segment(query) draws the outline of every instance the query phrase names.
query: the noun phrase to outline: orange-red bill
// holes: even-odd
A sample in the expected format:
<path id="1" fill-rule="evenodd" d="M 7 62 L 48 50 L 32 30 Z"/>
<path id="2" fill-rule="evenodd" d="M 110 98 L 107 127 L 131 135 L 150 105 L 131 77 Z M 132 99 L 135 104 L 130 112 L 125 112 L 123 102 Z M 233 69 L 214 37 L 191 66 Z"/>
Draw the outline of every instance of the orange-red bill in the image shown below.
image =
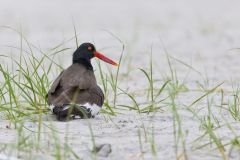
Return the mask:
<path id="1" fill-rule="evenodd" d="M 108 58 L 102 54 L 96 51 L 94 52 L 94 56 L 106 62 L 115 66 L 118 66 L 118 64 L 112 60 Z"/>

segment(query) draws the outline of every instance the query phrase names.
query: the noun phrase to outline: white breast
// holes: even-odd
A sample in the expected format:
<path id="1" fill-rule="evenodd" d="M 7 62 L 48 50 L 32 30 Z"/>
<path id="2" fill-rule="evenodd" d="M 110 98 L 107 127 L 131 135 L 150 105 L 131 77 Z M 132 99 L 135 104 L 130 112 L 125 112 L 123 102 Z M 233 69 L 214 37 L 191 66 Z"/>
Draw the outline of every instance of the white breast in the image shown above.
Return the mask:
<path id="1" fill-rule="evenodd" d="M 84 106 L 85 107 L 91 111 L 92 116 L 94 116 L 98 114 L 101 108 L 101 107 L 95 104 L 92 104 L 92 105 L 88 103 L 86 103 L 82 105 L 79 106 Z"/>
<path id="2" fill-rule="evenodd" d="M 84 107 L 88 110 L 90 110 L 92 116 L 96 116 L 99 112 L 101 108 L 101 107 L 95 104 L 92 104 L 86 103 L 84 104 L 76 104 L 83 107 Z M 63 111 L 69 108 L 71 106 L 67 105 L 62 109 Z M 56 106 L 50 105 L 49 107 L 53 113 L 53 108 Z"/>

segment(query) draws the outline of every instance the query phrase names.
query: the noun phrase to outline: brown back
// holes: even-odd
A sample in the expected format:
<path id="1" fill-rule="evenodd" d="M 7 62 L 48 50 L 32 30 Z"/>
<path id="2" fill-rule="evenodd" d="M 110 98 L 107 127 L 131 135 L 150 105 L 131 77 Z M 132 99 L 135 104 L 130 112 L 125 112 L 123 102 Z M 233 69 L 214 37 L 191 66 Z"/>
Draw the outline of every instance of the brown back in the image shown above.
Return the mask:
<path id="1" fill-rule="evenodd" d="M 62 106 L 63 104 L 76 103 L 80 104 L 89 103 L 94 103 L 100 106 L 102 106 L 103 102 L 103 94 L 100 88 L 96 83 L 96 79 L 92 70 L 89 70 L 81 64 L 77 63 L 73 63 L 70 67 L 63 71 L 61 73 L 58 77 L 54 82 L 48 93 L 48 104 L 51 105 L 58 106 Z"/>

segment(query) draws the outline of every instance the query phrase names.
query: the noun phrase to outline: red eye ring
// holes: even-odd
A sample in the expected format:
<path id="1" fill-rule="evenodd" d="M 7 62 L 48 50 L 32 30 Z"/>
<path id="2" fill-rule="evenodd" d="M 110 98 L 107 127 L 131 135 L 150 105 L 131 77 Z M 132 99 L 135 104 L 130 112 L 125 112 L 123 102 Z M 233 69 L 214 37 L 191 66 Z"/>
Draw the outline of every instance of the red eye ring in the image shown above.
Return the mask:
<path id="1" fill-rule="evenodd" d="M 92 47 L 89 46 L 88 49 L 90 52 L 92 49 Z"/>

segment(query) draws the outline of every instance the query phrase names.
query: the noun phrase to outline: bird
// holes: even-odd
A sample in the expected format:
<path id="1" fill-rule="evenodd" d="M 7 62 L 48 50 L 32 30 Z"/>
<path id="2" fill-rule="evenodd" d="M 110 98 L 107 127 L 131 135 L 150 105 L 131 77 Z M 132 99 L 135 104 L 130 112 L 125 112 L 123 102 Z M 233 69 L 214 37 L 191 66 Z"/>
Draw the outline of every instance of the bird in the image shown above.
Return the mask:
<path id="1" fill-rule="evenodd" d="M 103 105 L 104 101 L 104 95 L 102 89 L 98 85 L 94 73 L 93 67 L 90 61 L 95 57 L 108 63 L 115 66 L 118 66 L 118 64 L 112 60 L 103 55 L 102 53 L 98 52 L 93 44 L 88 42 L 80 45 L 73 54 L 72 59 L 72 64 L 66 69 L 62 71 L 52 84 L 47 94 L 47 102 L 54 115 L 56 115 L 58 120 L 64 120 L 78 116 L 81 118 L 94 118 L 99 112 Z"/>

